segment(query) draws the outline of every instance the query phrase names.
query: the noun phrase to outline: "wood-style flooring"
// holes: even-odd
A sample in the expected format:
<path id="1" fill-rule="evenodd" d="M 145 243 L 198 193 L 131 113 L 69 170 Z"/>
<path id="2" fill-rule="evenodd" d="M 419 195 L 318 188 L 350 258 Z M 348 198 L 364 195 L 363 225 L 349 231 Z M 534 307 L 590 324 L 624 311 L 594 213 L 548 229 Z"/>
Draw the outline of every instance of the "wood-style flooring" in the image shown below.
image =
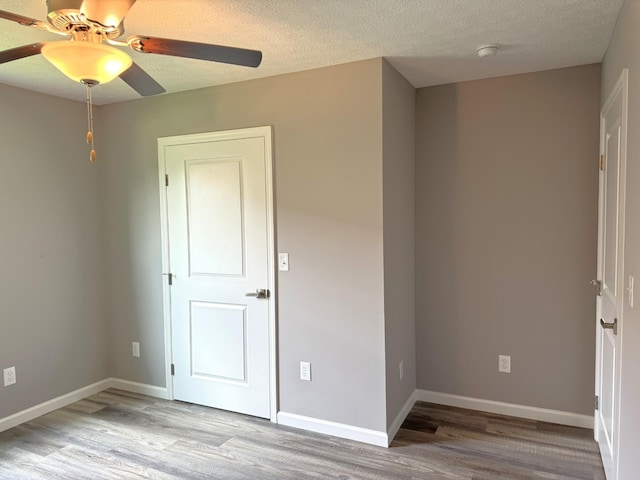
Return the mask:
<path id="1" fill-rule="evenodd" d="M 276 425 L 264 420 L 190 404 L 162 400 L 116 390 L 108 390 L 0 434 L 0 479 L 122 479 L 137 478 L 160 479 L 261 479 L 294 480 L 315 479 L 356 480 L 413 480 L 575 479 L 604 480 L 604 475 L 593 431 L 418 402 L 388 449 Z"/>

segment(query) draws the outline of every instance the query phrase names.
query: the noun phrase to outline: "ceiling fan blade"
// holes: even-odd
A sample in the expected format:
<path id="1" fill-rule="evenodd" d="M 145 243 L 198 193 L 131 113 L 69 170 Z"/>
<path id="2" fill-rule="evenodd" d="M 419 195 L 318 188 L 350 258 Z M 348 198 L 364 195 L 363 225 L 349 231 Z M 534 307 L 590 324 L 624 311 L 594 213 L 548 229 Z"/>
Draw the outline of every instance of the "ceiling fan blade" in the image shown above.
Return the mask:
<path id="1" fill-rule="evenodd" d="M 165 92 L 166 90 L 138 65 L 134 62 L 129 69 L 120 74 L 120 78 L 135 90 L 142 96 L 151 96 L 160 94 Z"/>
<path id="2" fill-rule="evenodd" d="M 0 51 L 0 64 L 39 54 L 41 53 L 41 50 L 45 43 L 35 43 L 15 48 L 8 50 Z"/>
<path id="3" fill-rule="evenodd" d="M 85 14 L 87 18 L 108 27 L 118 27 L 136 0 L 111 0 L 107 1 L 101 0 L 84 0 L 80 9 L 81 13 Z"/>
<path id="4" fill-rule="evenodd" d="M 136 50 L 142 52 L 197 59 L 237 65 L 251 67 L 256 67 L 260 65 L 262 58 L 262 53 L 258 51 L 225 46 L 184 41 L 153 37 L 133 36 L 128 39 L 128 44 Z"/>
<path id="5" fill-rule="evenodd" d="M 24 26 L 37 26 L 39 27 L 45 23 L 41 21 L 36 19 L 35 19 L 16 14 L 6 11 L 0 10 L 0 18 L 12 21 Z"/>

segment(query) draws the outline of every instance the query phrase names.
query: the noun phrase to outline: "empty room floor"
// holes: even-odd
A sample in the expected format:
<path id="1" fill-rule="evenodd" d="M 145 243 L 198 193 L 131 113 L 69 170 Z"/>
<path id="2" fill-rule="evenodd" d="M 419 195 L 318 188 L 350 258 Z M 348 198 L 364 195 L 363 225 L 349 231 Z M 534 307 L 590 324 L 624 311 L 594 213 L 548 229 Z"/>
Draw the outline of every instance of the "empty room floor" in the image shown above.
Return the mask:
<path id="1" fill-rule="evenodd" d="M 116 390 L 108 390 L 0 434 L 0 479 L 114 479 L 137 478 L 164 479 L 292 479 L 432 480 L 559 479 L 605 480 L 592 430 L 569 427 L 417 402 L 389 449 L 276 425 L 265 420 L 180 402 L 172 402 Z"/>

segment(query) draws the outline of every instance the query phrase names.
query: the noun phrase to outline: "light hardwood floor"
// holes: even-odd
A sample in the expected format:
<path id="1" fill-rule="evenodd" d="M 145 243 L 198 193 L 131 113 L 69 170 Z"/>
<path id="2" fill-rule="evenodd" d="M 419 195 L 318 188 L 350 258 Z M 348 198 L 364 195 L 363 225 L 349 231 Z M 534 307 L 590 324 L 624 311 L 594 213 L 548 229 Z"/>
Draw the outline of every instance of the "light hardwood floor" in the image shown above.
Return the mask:
<path id="1" fill-rule="evenodd" d="M 604 475 L 592 431 L 418 402 L 388 449 L 275 425 L 265 420 L 179 402 L 171 402 L 115 390 L 108 390 L 0 434 L 0 479 L 114 479 L 137 478 L 166 479 L 260 479 L 411 480 L 575 479 L 604 480 Z"/>

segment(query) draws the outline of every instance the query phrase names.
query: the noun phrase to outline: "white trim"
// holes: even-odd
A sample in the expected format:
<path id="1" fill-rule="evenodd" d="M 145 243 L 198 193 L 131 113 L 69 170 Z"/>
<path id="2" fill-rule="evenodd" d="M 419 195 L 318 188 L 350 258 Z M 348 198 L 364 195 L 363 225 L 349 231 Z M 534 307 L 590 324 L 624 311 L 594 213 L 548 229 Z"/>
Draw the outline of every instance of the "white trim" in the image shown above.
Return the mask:
<path id="1" fill-rule="evenodd" d="M 278 424 L 347 439 L 383 447 L 388 447 L 389 443 L 387 433 L 383 432 L 329 421 L 280 411 L 277 415 Z"/>
<path id="2" fill-rule="evenodd" d="M 598 163 L 598 208 L 597 253 L 597 265 L 596 280 L 602 282 L 603 278 L 602 266 L 603 256 L 604 206 L 604 171 L 600 169 L 600 163 Z M 595 294 L 595 328 L 596 336 L 594 373 L 595 371 L 594 392 L 594 399 L 599 396 L 600 386 L 600 372 L 601 330 L 598 320 L 601 318 L 602 306 L 602 296 Z M 600 140 L 599 155 L 603 155 L 605 120 L 601 110 L 600 117 Z M 594 423 L 593 425 L 595 442 L 598 442 L 600 431 L 597 417 L 598 413 L 594 405 Z"/>
<path id="3" fill-rule="evenodd" d="M 396 417 L 393 422 L 389 427 L 387 431 L 388 445 L 390 445 L 400 428 L 403 423 L 411 411 L 417 399 L 417 389 L 410 396 Z"/>
<path id="4" fill-rule="evenodd" d="M 166 276 L 170 273 L 168 230 L 168 220 L 166 183 L 166 166 L 164 150 L 167 144 L 162 142 L 158 139 L 159 182 L 161 235 L 162 274 L 163 302 L 164 345 L 165 355 L 165 383 L 167 390 L 168 399 L 174 400 L 173 385 L 173 379 L 171 375 L 171 365 L 173 356 L 172 349 L 171 332 L 172 328 L 171 319 L 171 299 L 170 290 Z"/>
<path id="5" fill-rule="evenodd" d="M 117 378 L 110 378 L 108 388 L 118 389 L 130 392 L 168 400 L 169 396 L 168 389 L 165 387 L 160 387 Z"/>
<path id="6" fill-rule="evenodd" d="M 626 67 L 622 72 L 619 82 L 622 83 L 622 99 L 620 153 L 620 164 L 619 179 L 620 199 L 618 217 L 619 226 L 618 281 L 623 288 L 626 283 L 626 277 L 624 268 L 625 262 L 626 220 L 626 207 L 628 136 L 628 118 L 629 72 Z M 621 418 L 620 414 L 622 406 L 621 398 L 623 366 L 621 362 L 624 348 L 624 316 L 625 294 L 623 293 L 617 309 L 619 326 L 617 343 L 618 347 L 617 357 L 618 367 L 616 378 L 613 380 L 617 382 L 616 392 L 618 395 L 616 409 L 614 415 L 614 420 L 616 431 L 614 443 L 615 452 L 614 479 L 620 478 L 620 432 Z"/>
<path id="7" fill-rule="evenodd" d="M 271 422 L 277 423 L 278 402 L 277 351 L 277 295 L 278 289 L 276 273 L 276 264 L 275 209 L 273 178 L 274 163 L 273 138 L 273 130 L 271 126 L 262 127 L 265 145 L 265 171 L 266 193 L 267 223 L 267 247 L 268 279 L 271 292 L 269 303 L 269 328 L 270 374 L 270 418 Z"/>
<path id="8" fill-rule="evenodd" d="M 0 432 L 4 431 L 71 404 L 111 388 L 117 389 L 163 399 L 168 399 L 168 393 L 167 388 L 150 385 L 117 378 L 107 378 L 100 381 L 47 401 L 11 415 L 0 419 Z"/>
<path id="9" fill-rule="evenodd" d="M 58 409 L 65 407 L 75 402 L 100 392 L 110 387 L 111 379 L 105 379 L 42 403 L 16 413 L 7 417 L 0 419 L 0 432 L 7 430 L 21 424 L 29 421 Z"/>
<path id="10" fill-rule="evenodd" d="M 170 259 L 169 252 L 167 198 L 165 184 L 166 167 L 165 156 L 165 148 L 170 145 L 177 145 L 202 142 L 251 138 L 259 137 L 264 139 L 265 157 L 265 176 L 267 219 L 267 236 L 268 288 L 271 294 L 269 301 L 269 364 L 270 386 L 269 390 L 270 418 L 271 422 L 277 422 L 278 397 L 277 368 L 277 290 L 275 264 L 276 254 L 273 173 L 273 130 L 271 125 L 251 128 L 185 135 L 158 138 L 159 191 L 160 201 L 162 256 L 162 274 L 170 273 Z M 170 371 L 173 356 L 172 347 L 171 320 L 171 301 L 170 290 L 167 282 L 163 280 L 163 299 L 165 350 L 165 365 L 167 392 L 167 399 L 174 400 L 173 381 Z"/>
<path id="11" fill-rule="evenodd" d="M 594 420 L 593 416 L 529 406 L 482 399 L 424 390 L 416 390 L 416 400 L 449 406 L 476 410 L 486 412 L 554 423 L 585 428 L 593 428 L 593 424 Z"/>

